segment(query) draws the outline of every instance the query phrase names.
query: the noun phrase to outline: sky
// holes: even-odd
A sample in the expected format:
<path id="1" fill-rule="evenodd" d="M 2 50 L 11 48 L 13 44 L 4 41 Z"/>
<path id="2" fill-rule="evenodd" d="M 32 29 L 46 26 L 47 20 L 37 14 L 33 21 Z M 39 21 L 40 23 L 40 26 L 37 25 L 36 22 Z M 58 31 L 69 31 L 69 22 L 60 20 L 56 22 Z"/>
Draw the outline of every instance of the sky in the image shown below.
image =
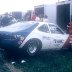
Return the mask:
<path id="1" fill-rule="evenodd" d="M 34 7 L 35 6 L 43 4 L 49 4 L 57 2 L 59 0 L 0 0 L 0 14 L 2 14 L 6 12 L 19 11 L 26 12 L 28 10 L 32 10 Z"/>

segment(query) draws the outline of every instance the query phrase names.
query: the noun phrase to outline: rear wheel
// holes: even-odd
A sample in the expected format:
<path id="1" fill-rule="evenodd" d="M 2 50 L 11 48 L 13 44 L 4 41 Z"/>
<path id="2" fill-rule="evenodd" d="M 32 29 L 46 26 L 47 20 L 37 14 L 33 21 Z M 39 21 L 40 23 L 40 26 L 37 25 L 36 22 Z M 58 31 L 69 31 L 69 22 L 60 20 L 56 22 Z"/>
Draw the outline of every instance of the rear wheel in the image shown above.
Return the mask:
<path id="1" fill-rule="evenodd" d="M 41 49 L 41 45 L 40 45 L 39 41 L 34 40 L 30 40 L 27 44 L 27 49 L 26 50 L 28 55 L 31 56 L 35 55 L 35 54 L 39 53 L 40 49 Z"/>

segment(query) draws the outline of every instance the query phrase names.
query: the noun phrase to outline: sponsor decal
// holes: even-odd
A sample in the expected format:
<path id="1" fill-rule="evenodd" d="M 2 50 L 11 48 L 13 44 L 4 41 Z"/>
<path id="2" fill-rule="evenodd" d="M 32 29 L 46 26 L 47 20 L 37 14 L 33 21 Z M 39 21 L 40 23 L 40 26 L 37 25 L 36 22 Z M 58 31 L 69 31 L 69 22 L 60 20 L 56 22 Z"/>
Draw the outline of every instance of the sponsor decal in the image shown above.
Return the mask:
<path id="1" fill-rule="evenodd" d="M 63 40 L 59 39 L 54 39 L 54 43 L 63 43 Z"/>
<path id="2" fill-rule="evenodd" d="M 43 36 L 43 39 L 50 39 L 50 37 Z"/>
<path id="3" fill-rule="evenodd" d="M 63 40 L 61 39 L 54 39 L 53 44 L 54 42 L 55 47 L 59 47 L 63 42 Z"/>

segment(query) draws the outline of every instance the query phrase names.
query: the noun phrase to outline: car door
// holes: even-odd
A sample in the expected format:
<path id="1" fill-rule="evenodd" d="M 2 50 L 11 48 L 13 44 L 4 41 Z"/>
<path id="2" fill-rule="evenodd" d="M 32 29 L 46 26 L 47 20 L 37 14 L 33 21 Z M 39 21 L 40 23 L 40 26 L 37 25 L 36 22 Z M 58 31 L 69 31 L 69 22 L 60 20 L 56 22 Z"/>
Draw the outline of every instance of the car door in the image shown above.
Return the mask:
<path id="1" fill-rule="evenodd" d="M 67 39 L 68 35 L 67 34 L 63 34 L 65 33 L 56 25 L 49 24 L 49 28 L 51 33 L 51 48 L 53 49 L 57 48 L 55 49 L 59 49 L 62 48 Z"/>
<path id="2" fill-rule="evenodd" d="M 42 42 L 42 48 L 45 49 L 51 48 L 50 47 L 51 40 L 50 37 L 50 32 L 48 28 L 48 25 L 46 24 L 44 24 L 39 27 L 37 32 L 38 34 L 39 35 Z M 40 33 L 38 33 L 38 32 L 39 32 Z"/>

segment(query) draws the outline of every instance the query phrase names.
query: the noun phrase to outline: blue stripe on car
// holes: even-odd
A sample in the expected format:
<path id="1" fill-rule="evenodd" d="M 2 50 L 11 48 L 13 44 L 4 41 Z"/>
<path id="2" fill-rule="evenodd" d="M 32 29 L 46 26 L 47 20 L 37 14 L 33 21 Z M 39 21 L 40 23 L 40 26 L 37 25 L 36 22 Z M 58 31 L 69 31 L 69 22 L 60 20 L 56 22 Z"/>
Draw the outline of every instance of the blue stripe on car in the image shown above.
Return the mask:
<path id="1" fill-rule="evenodd" d="M 14 39 L 14 35 L 20 35 L 24 36 L 25 39 L 35 28 L 38 24 L 35 24 L 30 27 L 26 29 L 18 31 L 19 32 L 12 32 L 4 31 L 0 31 L 0 47 L 4 47 L 2 48 L 15 46 L 18 44 L 16 44 L 18 41 L 18 39 Z"/>
<path id="2" fill-rule="evenodd" d="M 36 27 L 38 24 L 35 24 L 30 27 L 24 30 L 18 31 L 19 32 L 14 32 L 14 34 L 19 35 L 25 36 L 25 37 L 29 35 Z"/>

